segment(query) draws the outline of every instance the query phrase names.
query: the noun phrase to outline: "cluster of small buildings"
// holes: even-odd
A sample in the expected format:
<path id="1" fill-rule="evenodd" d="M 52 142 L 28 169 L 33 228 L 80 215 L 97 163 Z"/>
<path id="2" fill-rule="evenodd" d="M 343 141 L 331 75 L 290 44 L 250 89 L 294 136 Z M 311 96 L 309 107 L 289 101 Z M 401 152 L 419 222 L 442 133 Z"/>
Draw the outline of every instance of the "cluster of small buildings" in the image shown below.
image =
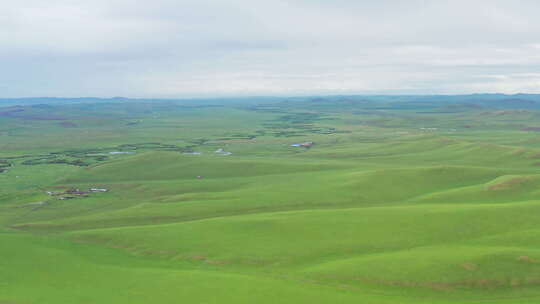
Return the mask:
<path id="1" fill-rule="evenodd" d="M 61 192 L 57 192 L 47 191 L 46 193 L 50 196 L 55 196 L 60 200 L 67 200 L 82 197 L 88 197 L 88 194 L 93 193 L 99 193 L 108 192 L 109 190 L 105 188 L 91 188 L 86 191 L 81 191 L 80 189 L 76 188 L 71 188 Z"/>

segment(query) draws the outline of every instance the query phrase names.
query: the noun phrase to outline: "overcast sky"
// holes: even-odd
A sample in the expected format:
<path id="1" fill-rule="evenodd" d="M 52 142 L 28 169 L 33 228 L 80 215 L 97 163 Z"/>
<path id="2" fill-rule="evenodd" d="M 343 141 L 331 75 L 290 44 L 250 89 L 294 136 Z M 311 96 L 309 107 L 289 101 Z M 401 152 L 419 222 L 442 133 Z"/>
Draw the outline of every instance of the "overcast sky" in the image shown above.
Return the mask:
<path id="1" fill-rule="evenodd" d="M 490 92 L 516 93 L 523 92 L 540 93 L 540 1 L 496 0 L 441 1 L 391 0 L 365 1 L 357 0 L 127 0 L 3 0 L 0 4 L 0 97 L 43 96 L 104 96 L 161 97 L 326 94 L 414 94 Z"/>

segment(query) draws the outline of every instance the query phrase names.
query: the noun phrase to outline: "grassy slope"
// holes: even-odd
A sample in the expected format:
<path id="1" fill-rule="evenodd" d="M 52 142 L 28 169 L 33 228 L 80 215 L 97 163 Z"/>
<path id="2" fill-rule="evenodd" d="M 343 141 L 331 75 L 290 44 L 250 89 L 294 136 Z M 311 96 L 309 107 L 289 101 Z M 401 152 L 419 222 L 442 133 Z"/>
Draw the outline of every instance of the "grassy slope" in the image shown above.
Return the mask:
<path id="1" fill-rule="evenodd" d="M 175 303 L 182 300 L 191 303 L 329 303 L 535 303 L 540 301 L 540 246 L 538 186 L 540 181 L 536 166 L 538 151 L 532 148 L 438 135 L 398 135 L 394 132 L 360 128 L 350 135 L 321 136 L 316 147 L 306 152 L 296 153 L 285 145 L 294 140 L 264 138 L 252 143 L 231 143 L 229 149 L 235 153 L 227 157 L 206 153 L 202 155 L 185 155 L 175 152 L 148 152 L 80 169 L 64 166 L 47 166 L 57 171 L 45 170 L 40 166 L 14 168 L 8 174 L 28 173 L 28 179 L 14 181 L 4 176 L 11 183 L 0 197 L 0 238 L 3 246 L 0 255 L 0 303 Z M 83 199 L 65 201 L 51 200 L 42 189 L 101 186 L 111 188 L 110 192 Z M 38 208 L 28 207 L 28 202 L 45 201 L 48 205 Z M 20 140 L 18 147 L 25 150 L 31 145 Z M 231 110 L 231 118 L 242 116 Z"/>

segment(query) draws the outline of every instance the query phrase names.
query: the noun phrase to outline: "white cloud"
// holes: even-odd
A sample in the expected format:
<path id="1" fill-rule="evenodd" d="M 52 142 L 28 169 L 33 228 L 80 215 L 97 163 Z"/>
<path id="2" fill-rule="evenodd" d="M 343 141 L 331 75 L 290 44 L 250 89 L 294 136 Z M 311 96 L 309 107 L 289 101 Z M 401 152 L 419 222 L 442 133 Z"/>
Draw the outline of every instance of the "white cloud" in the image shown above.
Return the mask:
<path id="1" fill-rule="evenodd" d="M 377 92 L 455 93 L 476 91 L 537 92 L 540 67 L 539 39 L 540 21 L 536 16 L 540 6 L 537 1 L 412 1 L 292 0 L 156 0 L 152 1 L 118 0 L 73 1 L 65 0 L 39 1 L 27 0 L 2 4 L 0 15 L 0 63 L 4 72 L 0 75 L 0 96 L 60 95 L 137 96 L 176 97 L 199 95 L 230 95 L 366 93 Z"/>

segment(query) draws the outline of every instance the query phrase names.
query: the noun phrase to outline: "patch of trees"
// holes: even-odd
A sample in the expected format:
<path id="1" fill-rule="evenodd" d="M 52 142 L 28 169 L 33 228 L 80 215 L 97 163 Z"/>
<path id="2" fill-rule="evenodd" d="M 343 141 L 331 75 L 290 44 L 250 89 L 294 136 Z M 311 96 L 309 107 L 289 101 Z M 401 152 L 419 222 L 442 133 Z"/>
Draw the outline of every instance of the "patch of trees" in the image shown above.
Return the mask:
<path id="1" fill-rule="evenodd" d="M 32 159 L 23 161 L 21 164 L 26 165 L 33 165 L 54 164 L 63 164 L 77 166 L 89 166 L 91 163 L 86 162 L 81 159 L 77 159 L 55 158 L 35 158 L 37 159 Z"/>
<path id="2" fill-rule="evenodd" d="M 11 163 L 6 160 L 0 159 L 0 173 L 2 173 L 8 170 L 6 169 L 10 167 L 11 167 Z"/>

